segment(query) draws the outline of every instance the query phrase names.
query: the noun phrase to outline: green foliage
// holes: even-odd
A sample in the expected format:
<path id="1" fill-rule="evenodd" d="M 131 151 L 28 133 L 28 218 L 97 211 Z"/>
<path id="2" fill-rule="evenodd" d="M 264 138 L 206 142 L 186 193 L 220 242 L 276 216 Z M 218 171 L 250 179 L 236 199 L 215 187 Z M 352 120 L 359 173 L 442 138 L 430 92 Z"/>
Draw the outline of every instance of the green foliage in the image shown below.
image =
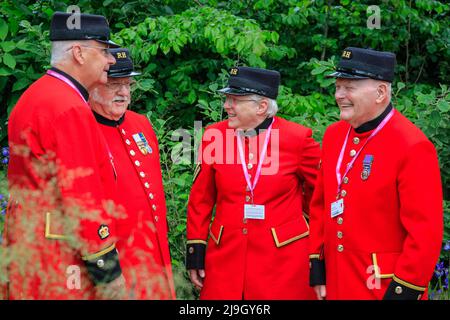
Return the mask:
<path id="1" fill-rule="evenodd" d="M 335 104 L 333 79 L 325 78 L 335 67 L 341 50 L 348 46 L 370 47 L 397 53 L 396 79 L 393 85 L 394 106 L 420 127 L 436 147 L 439 157 L 445 200 L 445 239 L 449 240 L 450 217 L 449 200 L 450 160 L 449 108 L 450 31 L 449 24 L 450 6 L 446 1 L 408 0 L 378 1 L 381 12 L 381 29 L 367 29 L 368 7 L 374 1 L 322 0 L 287 0 L 283 1 L 263 0 L 198 0 L 114 1 L 109 0 L 99 1 L 80 0 L 77 4 L 82 12 L 106 15 L 113 32 L 113 39 L 130 48 L 136 68 L 142 72 L 134 88 L 131 109 L 147 115 L 155 128 L 159 140 L 168 211 L 169 235 L 174 270 L 177 275 L 177 293 L 179 298 L 190 298 L 198 296 L 187 281 L 184 265 L 186 208 L 194 167 L 194 141 L 189 141 L 191 156 L 178 161 L 181 150 L 188 145 L 178 140 L 183 128 L 190 133 L 194 133 L 194 120 L 201 120 L 203 126 L 223 119 L 222 101 L 216 90 L 226 85 L 227 71 L 233 65 L 256 66 L 279 70 L 282 75 L 282 86 L 277 100 L 280 107 L 279 115 L 312 128 L 316 139 L 320 141 L 327 126 L 340 118 Z M 67 0 L 55 1 L 6 0 L 0 3 L 0 135 L 0 146 L 7 146 L 7 121 L 9 113 L 26 87 L 40 76 L 49 65 L 50 44 L 48 40 L 49 21 L 54 11 L 64 11 L 71 2 Z M 0 172 L 0 192 L 6 195 L 5 166 Z"/>

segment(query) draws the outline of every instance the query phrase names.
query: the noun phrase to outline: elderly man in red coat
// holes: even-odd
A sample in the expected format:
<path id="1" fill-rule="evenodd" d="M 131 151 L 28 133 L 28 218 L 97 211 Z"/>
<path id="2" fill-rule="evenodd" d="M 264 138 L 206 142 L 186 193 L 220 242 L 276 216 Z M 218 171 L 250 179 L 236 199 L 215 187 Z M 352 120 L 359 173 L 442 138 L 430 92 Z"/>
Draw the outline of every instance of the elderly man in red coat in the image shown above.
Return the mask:
<path id="1" fill-rule="evenodd" d="M 127 297 L 131 299 L 175 299 L 175 292 L 172 274 L 171 261 L 167 234 L 166 205 L 160 163 L 159 151 L 157 138 L 151 124 L 146 117 L 127 109 L 129 105 L 131 96 L 130 91 L 132 77 L 141 74 L 135 72 L 129 51 L 125 48 L 110 49 L 117 62 L 108 70 L 108 82 L 104 84 L 99 84 L 92 88 L 90 104 L 96 119 L 111 151 L 116 169 L 118 194 L 117 203 L 125 208 L 125 214 L 117 220 L 116 229 L 118 240 L 116 244 L 123 273 L 126 280 Z"/>
<path id="2" fill-rule="evenodd" d="M 277 108 L 276 99 L 281 75 L 277 71 L 246 67 L 231 68 L 228 86 L 220 91 L 226 95 L 224 107 L 229 119 L 207 127 L 202 139 L 201 161 L 190 193 L 187 216 L 187 253 L 186 264 L 193 284 L 201 288 L 200 299 L 314 299 L 314 294 L 308 283 L 308 247 L 309 243 L 308 208 L 316 176 L 320 153 L 320 146 L 312 137 L 312 130 L 301 125 L 276 116 Z M 215 208 L 214 219 L 211 223 Z"/>
<path id="3" fill-rule="evenodd" d="M 443 230 L 442 193 L 438 159 L 434 146 L 419 129 L 392 106 L 391 99 L 391 84 L 394 78 L 395 57 L 393 53 L 351 47 L 344 49 L 336 72 L 330 75 L 337 78 L 335 96 L 340 112 L 341 121 L 333 124 L 327 129 L 323 138 L 321 167 L 311 205 L 311 227 L 310 284 L 315 287 L 318 299 L 426 299 L 428 285 L 440 252 Z"/>
<path id="4" fill-rule="evenodd" d="M 116 62 L 107 47 L 116 45 L 109 40 L 109 29 L 106 19 L 102 16 L 84 14 L 72 16 L 66 13 L 56 12 L 52 18 L 50 36 L 52 43 L 51 69 L 25 91 L 12 111 L 9 121 L 8 131 L 11 154 L 8 175 L 11 198 L 6 218 L 6 237 L 10 262 L 7 267 L 9 278 L 7 295 L 11 299 L 73 299 L 116 298 L 125 286 L 115 245 L 114 214 L 116 210 L 112 200 L 115 196 L 114 165 L 102 135 L 87 103 L 88 89 L 97 83 L 106 83 L 108 67 Z M 78 23 L 72 26 L 72 19 L 79 19 Z"/>

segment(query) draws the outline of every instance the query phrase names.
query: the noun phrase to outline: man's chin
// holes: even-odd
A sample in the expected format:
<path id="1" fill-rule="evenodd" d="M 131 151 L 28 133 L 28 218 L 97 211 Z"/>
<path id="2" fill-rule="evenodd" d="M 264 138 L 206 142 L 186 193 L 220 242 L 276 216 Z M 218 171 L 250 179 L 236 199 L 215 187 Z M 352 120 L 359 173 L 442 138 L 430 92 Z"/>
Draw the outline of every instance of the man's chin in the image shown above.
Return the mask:
<path id="1" fill-rule="evenodd" d="M 235 118 L 228 118 L 228 125 L 230 128 L 235 129 L 237 128 L 237 124 L 238 124 Z"/>
<path id="2" fill-rule="evenodd" d="M 115 114 L 121 116 L 127 110 L 129 103 L 125 102 L 120 102 L 122 103 L 117 102 L 113 102 L 113 109 L 115 110 Z"/>
<path id="3" fill-rule="evenodd" d="M 341 110 L 340 113 L 340 119 L 345 121 L 349 121 L 352 117 L 352 112 L 349 110 Z"/>

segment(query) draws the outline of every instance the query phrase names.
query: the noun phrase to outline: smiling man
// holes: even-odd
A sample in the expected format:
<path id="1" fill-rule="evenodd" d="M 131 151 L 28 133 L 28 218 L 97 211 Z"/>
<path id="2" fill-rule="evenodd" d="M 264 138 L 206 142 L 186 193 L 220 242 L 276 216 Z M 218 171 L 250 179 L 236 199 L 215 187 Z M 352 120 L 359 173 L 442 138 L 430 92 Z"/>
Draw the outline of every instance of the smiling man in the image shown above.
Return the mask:
<path id="1" fill-rule="evenodd" d="M 310 201 L 316 177 L 320 154 L 320 146 L 312 137 L 312 129 L 276 116 L 278 108 L 276 100 L 280 82 L 279 71 L 242 66 L 231 69 L 227 87 L 218 91 L 225 95 L 223 106 L 229 118 L 207 127 L 202 138 L 201 161 L 196 172 L 189 198 L 187 213 L 187 247 L 186 264 L 192 283 L 201 290 L 199 299 L 242 299 L 246 300 L 285 299 L 315 299 L 314 291 L 308 286 L 308 264 L 309 230 L 307 221 Z M 276 167 L 276 170 L 265 170 L 269 167 Z"/>
<path id="2" fill-rule="evenodd" d="M 116 180 L 118 192 L 117 203 L 125 207 L 125 214 L 117 219 L 116 228 L 118 240 L 116 244 L 118 251 L 124 276 L 126 280 L 126 298 L 131 299 L 175 299 L 175 294 L 167 233 L 166 206 L 160 163 L 159 151 L 157 138 L 150 123 L 146 117 L 127 109 L 130 103 L 132 78 L 141 74 L 134 71 L 134 67 L 128 49 L 122 48 L 109 50 L 115 58 L 116 62 L 109 70 L 107 83 L 97 84 L 91 91 L 91 98 L 89 102 L 99 126 L 105 137 L 116 168 Z"/>
<path id="3" fill-rule="evenodd" d="M 443 229 L 442 194 L 438 160 L 434 146 L 419 129 L 394 108 L 391 102 L 391 84 L 394 78 L 395 57 L 393 53 L 350 47 L 344 50 L 336 72 L 329 76 L 336 78 L 335 98 L 340 111 L 341 120 L 327 128 L 322 143 L 322 161 L 311 205 L 311 226 L 310 285 L 314 286 L 318 299 L 427 299 L 427 288 L 440 252 Z"/>

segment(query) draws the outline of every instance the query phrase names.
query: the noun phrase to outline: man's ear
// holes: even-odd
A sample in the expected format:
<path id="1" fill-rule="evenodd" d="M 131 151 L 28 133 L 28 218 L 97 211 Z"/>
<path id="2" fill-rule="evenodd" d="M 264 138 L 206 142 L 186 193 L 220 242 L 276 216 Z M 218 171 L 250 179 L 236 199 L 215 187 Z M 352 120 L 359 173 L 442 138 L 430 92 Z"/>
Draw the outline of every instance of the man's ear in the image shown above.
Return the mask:
<path id="1" fill-rule="evenodd" d="M 71 50 L 73 59 L 77 62 L 82 65 L 85 63 L 85 57 L 81 48 L 81 45 L 79 44 L 74 44 Z"/>
<path id="2" fill-rule="evenodd" d="M 266 99 L 261 99 L 258 104 L 257 115 L 265 115 L 268 109 L 268 100 Z"/>
<path id="3" fill-rule="evenodd" d="M 388 84 L 385 82 L 380 82 L 377 87 L 377 95 L 376 102 L 379 103 L 383 102 L 386 98 L 388 94 Z"/>

